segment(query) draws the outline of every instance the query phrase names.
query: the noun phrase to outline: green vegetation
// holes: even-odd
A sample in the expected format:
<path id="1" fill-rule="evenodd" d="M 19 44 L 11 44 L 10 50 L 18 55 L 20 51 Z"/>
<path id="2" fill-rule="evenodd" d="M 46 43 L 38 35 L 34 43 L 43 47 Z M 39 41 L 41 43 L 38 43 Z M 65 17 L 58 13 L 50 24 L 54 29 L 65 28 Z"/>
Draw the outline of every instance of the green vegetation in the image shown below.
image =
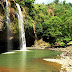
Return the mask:
<path id="1" fill-rule="evenodd" d="M 72 31 L 71 33 L 72 27 L 72 16 L 71 18 L 72 14 L 71 11 L 72 13 L 72 4 L 70 3 L 65 3 L 65 1 L 62 2 L 64 3 L 60 3 L 58 2 L 60 1 L 56 0 L 55 1 L 47 5 L 39 4 L 34 4 L 32 10 L 33 12 L 29 12 L 28 15 L 29 13 L 29 17 L 31 17 L 31 20 L 36 21 L 35 28 L 36 33 L 38 38 L 39 39 L 43 38 L 47 43 L 48 41 L 51 45 L 55 45 L 56 43 L 60 46 L 68 45 L 66 44 L 71 41 L 72 41 Z M 30 14 L 32 13 L 32 15 Z"/>
<path id="2" fill-rule="evenodd" d="M 30 46 L 33 44 L 36 37 L 35 37 L 36 35 L 38 40 L 42 38 L 43 38 L 43 40 L 51 44 L 52 45 L 56 45 L 56 44 L 60 46 L 69 45 L 72 40 L 72 4 L 70 3 L 66 3 L 64 0 L 63 3 L 60 3 L 59 0 L 55 0 L 55 1 L 47 5 L 41 4 L 34 4 L 34 0 L 14 0 L 18 3 L 19 3 L 22 9 L 24 18 L 24 23 L 25 27 L 26 37 L 27 43 L 30 42 L 30 44 L 33 40 L 33 42 Z M 12 33 L 16 33 L 18 36 L 18 31 L 15 30 L 18 30 L 17 24 L 16 20 L 17 21 L 17 20 L 16 16 L 14 20 L 16 21 L 11 21 L 13 22 L 12 26 L 13 24 L 12 28 L 14 28 L 11 30 L 15 31 Z M 5 16 L 4 17 L 5 19 Z"/>

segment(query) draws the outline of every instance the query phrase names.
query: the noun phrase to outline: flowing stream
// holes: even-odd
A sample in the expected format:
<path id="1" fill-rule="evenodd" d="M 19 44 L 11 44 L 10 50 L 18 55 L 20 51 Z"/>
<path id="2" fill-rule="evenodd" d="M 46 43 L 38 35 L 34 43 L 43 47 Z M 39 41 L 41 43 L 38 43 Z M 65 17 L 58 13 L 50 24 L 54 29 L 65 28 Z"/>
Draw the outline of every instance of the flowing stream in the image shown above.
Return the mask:
<path id="1" fill-rule="evenodd" d="M 23 18 L 20 6 L 18 6 L 20 5 L 16 3 L 17 8 L 18 12 L 18 18 L 19 30 L 20 42 L 20 50 L 21 50 L 25 51 L 26 49 L 26 45 L 25 34 L 24 29 Z"/>

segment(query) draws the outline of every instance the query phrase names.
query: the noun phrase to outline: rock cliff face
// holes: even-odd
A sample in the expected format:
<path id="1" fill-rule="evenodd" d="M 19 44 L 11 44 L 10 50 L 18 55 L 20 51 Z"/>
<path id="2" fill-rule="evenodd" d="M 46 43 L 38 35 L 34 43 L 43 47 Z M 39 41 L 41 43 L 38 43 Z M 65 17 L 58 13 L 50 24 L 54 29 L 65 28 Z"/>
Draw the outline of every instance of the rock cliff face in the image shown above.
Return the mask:
<path id="1" fill-rule="evenodd" d="M 12 40 L 13 48 L 14 49 L 18 49 L 19 47 L 19 31 L 18 22 L 18 18 L 17 14 L 18 16 L 17 11 L 16 2 L 13 0 L 8 0 L 8 6 L 9 4 L 8 9 L 9 13 L 10 23 L 9 30 L 11 34 L 12 32 L 12 36 L 10 38 L 9 36 L 9 40 Z M 6 0 L 0 0 L 0 52 L 8 51 L 6 50 L 7 48 L 7 36 L 8 38 L 7 34 L 8 29 L 7 31 L 7 25 L 6 12 Z M 21 8 L 23 15 L 24 20 L 23 20 L 25 25 L 25 30 L 26 34 L 25 32 L 26 38 L 27 46 L 30 46 L 34 44 L 34 39 L 35 41 L 34 37 L 33 28 L 31 29 L 30 27 L 29 31 L 26 27 L 27 26 L 29 26 L 27 24 L 28 20 L 27 20 L 29 16 L 28 17 L 28 13 L 29 9 L 25 6 L 26 7 L 21 7 Z M 32 35 L 33 36 L 28 36 L 30 35 L 30 32 L 33 32 L 31 33 Z"/>
<path id="2" fill-rule="evenodd" d="M 8 39 L 12 40 L 13 44 L 13 45 L 16 49 L 19 45 L 18 35 L 17 37 L 18 33 L 17 31 L 18 31 L 17 21 L 18 23 L 17 19 L 18 21 L 17 16 L 17 9 L 16 4 L 14 0 L 8 0 L 9 9 L 8 7 L 9 11 L 10 25 L 9 27 L 11 28 L 9 28 L 11 33 L 12 33 L 12 36 Z M 6 51 L 7 51 L 7 25 L 6 20 L 7 22 L 6 17 L 6 0 L 0 0 L 0 53 Z"/>
<path id="3" fill-rule="evenodd" d="M 7 39 L 6 41 L 7 37 L 6 39 L 7 35 L 6 30 L 4 30 L 4 26 L 5 20 L 4 22 L 4 17 L 5 13 L 4 15 L 5 9 L 5 1 L 4 0 L 0 0 L 0 53 L 5 51 L 4 47 L 6 47 L 7 41 L 6 43 Z"/>
<path id="4" fill-rule="evenodd" d="M 4 7 L 3 1 L 0 1 L 0 32 L 2 30 L 3 26 L 3 19 Z"/>
<path id="5" fill-rule="evenodd" d="M 0 31 L 2 31 L 4 27 L 4 23 L 6 23 L 6 1 L 4 0 L 0 0 Z M 9 8 L 9 14 L 11 22 L 13 22 L 13 20 L 15 20 L 16 7 L 16 5 L 14 4 L 16 4 L 14 0 L 8 0 Z"/>

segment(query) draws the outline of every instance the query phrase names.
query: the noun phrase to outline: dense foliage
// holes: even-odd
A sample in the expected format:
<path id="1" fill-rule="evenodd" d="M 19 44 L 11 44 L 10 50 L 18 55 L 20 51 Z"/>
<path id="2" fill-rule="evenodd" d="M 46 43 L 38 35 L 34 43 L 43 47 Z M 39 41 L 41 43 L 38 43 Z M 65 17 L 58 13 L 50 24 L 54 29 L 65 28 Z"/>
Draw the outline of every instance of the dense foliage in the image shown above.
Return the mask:
<path id="1" fill-rule="evenodd" d="M 34 42 L 34 41 L 36 37 L 34 36 L 37 36 L 37 39 L 39 39 L 43 38 L 43 40 L 51 44 L 52 45 L 56 45 L 63 46 L 68 44 L 66 43 L 70 44 L 68 43 L 72 41 L 72 4 L 70 3 L 66 3 L 64 0 L 63 3 L 60 3 L 59 0 L 55 0 L 55 1 L 47 5 L 41 4 L 34 4 L 34 0 L 15 0 L 21 7 L 23 12 L 24 22 L 26 35 L 27 45 L 28 43 L 30 47 Z M 18 34 L 16 30 L 18 30 L 17 25 L 17 19 L 14 19 L 16 20 L 12 22 L 12 25 L 15 25 L 12 27 L 14 32 Z M 32 44 L 29 44 L 29 42 L 32 43 Z"/>
<path id="2" fill-rule="evenodd" d="M 21 1 L 17 0 L 16 0 L 20 5 L 24 7 L 26 6 L 28 9 L 28 11 L 27 16 L 26 16 L 24 21 L 26 30 L 27 31 L 26 36 L 28 32 L 29 35 L 31 35 L 29 36 L 34 38 L 34 34 L 32 30 L 34 29 L 33 27 L 35 27 L 35 31 L 35 32 L 37 35 L 38 39 L 44 38 L 43 39 L 47 42 L 48 42 L 52 45 L 58 44 L 58 45 L 62 46 L 67 45 L 68 42 L 72 41 L 72 30 L 71 32 L 72 28 L 72 4 L 70 3 L 65 3 L 65 1 L 62 2 L 64 3 L 60 3 L 59 0 L 55 0 L 55 1 L 47 5 L 41 4 L 33 4 L 34 0 L 24 0 L 26 1 L 20 0 Z"/>

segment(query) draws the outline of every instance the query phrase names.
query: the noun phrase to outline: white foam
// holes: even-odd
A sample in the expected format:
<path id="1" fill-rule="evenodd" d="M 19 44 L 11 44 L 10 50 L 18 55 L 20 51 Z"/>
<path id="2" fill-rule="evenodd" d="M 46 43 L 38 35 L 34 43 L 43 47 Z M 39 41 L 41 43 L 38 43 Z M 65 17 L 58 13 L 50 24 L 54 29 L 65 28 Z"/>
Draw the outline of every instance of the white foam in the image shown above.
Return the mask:
<path id="1" fill-rule="evenodd" d="M 31 51 L 29 50 L 14 50 L 17 51 Z"/>
<path id="2" fill-rule="evenodd" d="M 16 52 L 4 52 L 6 53 L 1 53 L 4 54 L 11 54 Z"/>

